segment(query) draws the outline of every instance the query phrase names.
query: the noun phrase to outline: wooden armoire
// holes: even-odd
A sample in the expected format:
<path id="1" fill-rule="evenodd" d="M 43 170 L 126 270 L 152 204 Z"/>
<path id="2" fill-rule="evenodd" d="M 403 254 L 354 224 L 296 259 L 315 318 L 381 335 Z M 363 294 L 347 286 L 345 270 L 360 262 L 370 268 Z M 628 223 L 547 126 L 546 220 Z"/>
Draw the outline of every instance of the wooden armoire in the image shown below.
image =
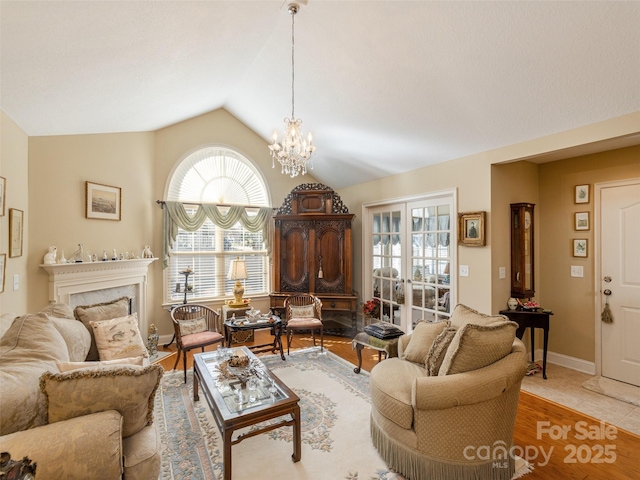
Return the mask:
<path id="1" fill-rule="evenodd" d="M 340 329 L 356 330 L 357 297 L 352 289 L 353 273 L 352 250 L 352 222 L 354 215 L 350 214 L 338 195 L 328 186 L 317 183 L 300 184 L 292 190 L 274 216 L 275 230 L 273 249 L 274 292 L 270 294 L 271 309 L 282 314 L 285 297 L 300 292 L 315 294 L 322 302 L 323 321 L 327 330 Z"/>

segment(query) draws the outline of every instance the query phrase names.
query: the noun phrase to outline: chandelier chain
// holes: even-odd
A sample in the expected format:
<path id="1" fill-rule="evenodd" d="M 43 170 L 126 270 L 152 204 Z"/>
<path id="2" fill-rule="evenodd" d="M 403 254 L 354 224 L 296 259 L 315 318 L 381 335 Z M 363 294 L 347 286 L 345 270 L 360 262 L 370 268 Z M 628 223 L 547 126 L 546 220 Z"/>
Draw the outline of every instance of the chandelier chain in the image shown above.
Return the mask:
<path id="1" fill-rule="evenodd" d="M 272 167 L 275 167 L 276 159 L 282 168 L 282 173 L 288 175 L 293 178 L 299 174 L 305 175 L 307 171 L 307 166 L 313 169 L 312 156 L 315 150 L 311 133 L 305 138 L 302 134 L 301 128 L 302 124 L 302 120 L 295 117 L 295 15 L 299 9 L 297 3 L 291 3 L 288 8 L 288 12 L 292 15 L 291 38 L 291 98 L 291 118 L 284 118 L 285 126 L 284 136 L 279 143 L 277 131 L 273 135 L 273 143 L 269 145 L 272 158 Z"/>

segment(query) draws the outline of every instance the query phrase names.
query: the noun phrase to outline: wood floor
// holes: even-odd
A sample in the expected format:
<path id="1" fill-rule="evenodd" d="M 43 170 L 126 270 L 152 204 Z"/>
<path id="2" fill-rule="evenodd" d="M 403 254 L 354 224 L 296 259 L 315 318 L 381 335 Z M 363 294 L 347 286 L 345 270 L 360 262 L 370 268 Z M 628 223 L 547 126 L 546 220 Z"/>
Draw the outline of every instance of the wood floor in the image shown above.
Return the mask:
<path id="1" fill-rule="evenodd" d="M 584 479 L 623 480 L 640 479 L 640 437 L 620 429 L 602 423 L 598 420 L 527 392 L 521 391 L 513 443 L 534 466 L 534 470 L 525 476 L 523 480 L 573 480 Z M 352 349 L 350 338 L 335 336 L 325 336 L 324 344 L 331 352 L 352 363 L 357 364 L 356 351 Z M 378 362 L 377 352 L 364 348 L 362 369 L 368 371 Z M 291 349 L 312 347 L 311 335 L 294 335 Z M 266 330 L 256 332 L 255 343 L 267 343 L 271 338 Z M 172 369 L 177 355 L 171 355 L 160 362 L 167 371 Z M 192 355 L 188 355 L 187 368 L 192 368 Z M 175 345 L 172 346 L 160 350 L 175 351 Z M 182 370 L 182 358 L 177 368 Z"/>

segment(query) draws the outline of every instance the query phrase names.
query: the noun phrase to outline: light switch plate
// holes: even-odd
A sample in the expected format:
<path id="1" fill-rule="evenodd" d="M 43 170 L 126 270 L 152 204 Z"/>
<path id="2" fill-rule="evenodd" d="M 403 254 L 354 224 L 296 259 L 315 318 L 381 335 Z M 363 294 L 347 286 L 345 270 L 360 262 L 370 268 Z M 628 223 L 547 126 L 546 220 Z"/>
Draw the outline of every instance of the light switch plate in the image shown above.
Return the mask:
<path id="1" fill-rule="evenodd" d="M 15 291 L 19 289 L 19 274 L 14 274 L 13 279 L 13 290 Z"/>
<path id="2" fill-rule="evenodd" d="M 583 277 L 583 266 L 571 266 L 571 277 Z"/>
<path id="3" fill-rule="evenodd" d="M 468 277 L 469 275 L 469 266 L 467 265 L 460 265 L 459 269 L 460 275 L 460 276 L 464 277 Z"/>
<path id="4" fill-rule="evenodd" d="M 499 267 L 499 279 L 505 279 L 506 277 L 506 267 Z"/>

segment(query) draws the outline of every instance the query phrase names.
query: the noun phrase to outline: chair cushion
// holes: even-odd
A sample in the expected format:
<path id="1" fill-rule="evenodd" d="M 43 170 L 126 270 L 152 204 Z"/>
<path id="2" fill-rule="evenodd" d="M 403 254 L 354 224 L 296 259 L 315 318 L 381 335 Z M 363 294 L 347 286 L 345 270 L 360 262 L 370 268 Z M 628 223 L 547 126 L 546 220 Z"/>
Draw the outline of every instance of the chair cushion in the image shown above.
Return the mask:
<path id="1" fill-rule="evenodd" d="M 424 365 L 430 349 L 434 341 L 443 330 L 451 324 L 447 321 L 434 323 L 421 321 L 416 326 L 410 336 L 409 342 L 405 348 L 402 359 Z"/>
<path id="2" fill-rule="evenodd" d="M 126 296 L 121 298 L 108 302 L 84 306 L 77 306 L 74 310 L 75 317 L 83 323 L 91 335 L 91 345 L 86 361 L 95 361 L 99 360 L 99 354 L 95 342 L 93 329 L 90 323 L 92 321 L 100 321 L 123 317 L 129 314 L 129 300 Z"/>
<path id="3" fill-rule="evenodd" d="M 370 374 L 370 385 L 371 401 L 380 414 L 404 429 L 412 428 L 413 421 L 412 388 L 415 378 L 427 375 L 425 369 L 415 363 L 402 360 L 396 357 L 385 360 L 375 365 Z"/>
<path id="4" fill-rule="evenodd" d="M 202 346 L 207 345 L 214 343 L 223 339 L 223 335 L 217 332 L 205 331 L 206 332 L 201 332 L 183 336 L 181 338 L 183 348 L 188 349 Z"/>
<path id="5" fill-rule="evenodd" d="M 501 359 L 511 352 L 518 324 L 507 320 L 507 321 L 486 325 L 467 324 L 457 331 L 448 349 L 438 373 L 439 376 L 461 373 L 485 367 Z"/>
<path id="6" fill-rule="evenodd" d="M 309 305 L 301 306 L 295 306 L 293 305 L 289 306 L 290 310 L 290 316 L 293 318 L 315 318 L 315 307 L 314 303 Z"/>
<path id="7" fill-rule="evenodd" d="M 66 343 L 69 355 L 71 361 L 75 362 L 84 361 L 87 356 L 91 346 L 91 336 L 83 324 L 72 316 L 71 319 L 67 317 L 57 317 L 50 314 L 46 314 L 49 319 L 64 339 Z"/>
<path id="8" fill-rule="evenodd" d="M 507 316 L 501 315 L 489 315 L 483 314 L 462 304 L 458 304 L 453 311 L 451 318 L 451 327 L 460 328 L 467 324 L 486 325 L 497 322 L 508 320 Z"/>
<path id="9" fill-rule="evenodd" d="M 296 328 L 314 328 L 321 327 L 322 323 L 319 319 L 313 318 L 290 318 L 287 323 L 287 327 Z"/>
<path id="10" fill-rule="evenodd" d="M 207 320 L 205 316 L 194 319 L 186 320 L 178 320 L 178 324 L 180 329 L 181 336 L 203 332 L 207 331 L 208 327 L 207 324 Z"/>
<path id="11" fill-rule="evenodd" d="M 143 356 L 148 357 L 148 353 L 138 328 L 137 313 L 123 317 L 100 321 L 91 321 L 90 323 L 93 329 L 99 356 L 101 361 L 138 356 Z"/>
<path id="12" fill-rule="evenodd" d="M 136 356 L 138 357 L 123 358 L 97 362 L 61 362 L 56 364 L 60 373 L 85 368 L 90 368 L 113 365 L 135 365 L 144 366 L 145 356 Z"/>
<path id="13" fill-rule="evenodd" d="M 448 349 L 457 331 L 457 329 L 453 327 L 447 327 L 437 336 L 432 345 L 425 360 L 425 368 L 429 376 L 437 376 Z"/>
<path id="14" fill-rule="evenodd" d="M 46 372 L 40 377 L 40 388 L 45 395 L 49 423 L 53 423 L 71 418 L 107 410 L 116 410 L 123 416 L 123 437 L 127 437 L 136 433 L 153 422 L 153 414 L 155 394 L 163 374 L 163 367 L 159 365 L 144 366 L 117 366 L 98 367 L 91 369 L 83 369 L 57 374 Z"/>

